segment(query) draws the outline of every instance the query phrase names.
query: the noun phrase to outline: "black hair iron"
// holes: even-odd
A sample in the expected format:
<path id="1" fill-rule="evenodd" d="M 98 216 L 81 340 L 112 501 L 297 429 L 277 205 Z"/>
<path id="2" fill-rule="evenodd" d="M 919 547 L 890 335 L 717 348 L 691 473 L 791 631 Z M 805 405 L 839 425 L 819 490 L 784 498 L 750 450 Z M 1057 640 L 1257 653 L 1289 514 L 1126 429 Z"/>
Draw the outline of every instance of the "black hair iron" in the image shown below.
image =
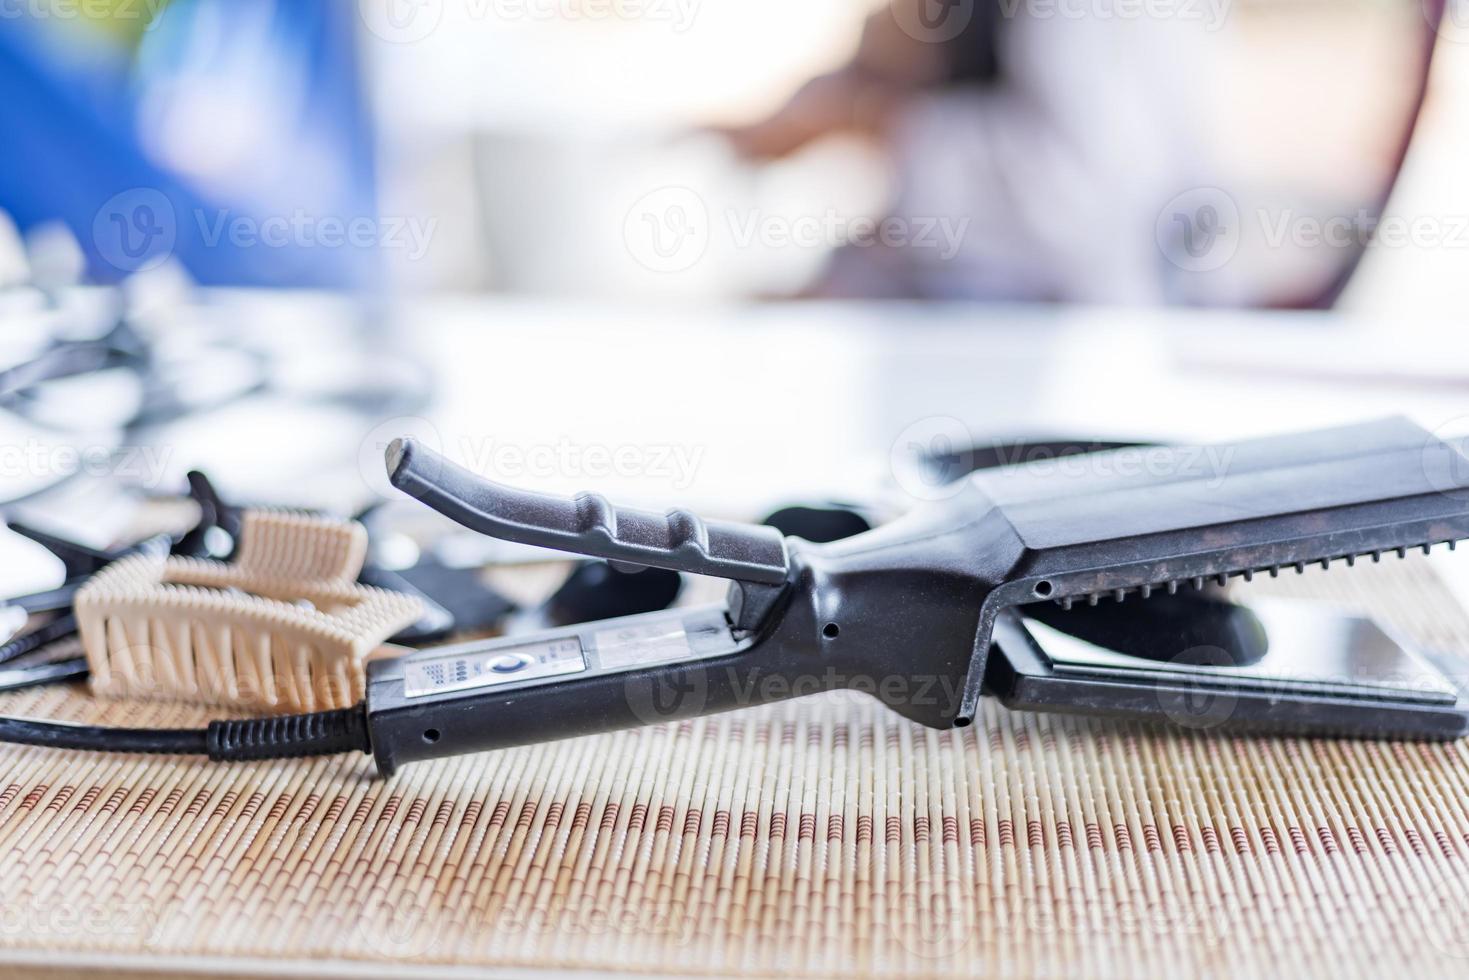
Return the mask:
<path id="1" fill-rule="evenodd" d="M 693 716 L 834 689 L 865 690 L 914 722 L 942 730 L 970 725 L 985 694 L 1018 708 L 1170 720 L 1183 724 L 1367 737 L 1456 738 L 1469 729 L 1469 697 L 1449 667 L 1398 645 L 1366 621 L 1325 613 L 1304 632 L 1276 632 L 1273 616 L 1227 602 L 1212 590 L 1232 579 L 1369 559 L 1469 538 L 1469 461 L 1457 447 L 1402 419 L 1211 447 L 1138 448 L 982 471 L 964 478 L 949 495 L 869 532 L 821 545 L 784 537 L 772 527 L 703 520 L 683 510 L 654 513 L 617 508 L 595 494 L 565 500 L 490 483 L 411 441 L 394 441 L 386 457 L 393 485 L 467 527 L 497 537 L 622 563 L 728 579 L 726 603 L 587 623 L 520 637 L 437 648 L 370 663 L 365 703 L 343 711 L 213 724 L 206 730 L 165 733 L 90 729 L 0 718 L 0 739 L 136 751 L 194 751 L 219 759 L 265 758 L 350 750 L 370 751 L 384 776 L 403 763 Z"/>

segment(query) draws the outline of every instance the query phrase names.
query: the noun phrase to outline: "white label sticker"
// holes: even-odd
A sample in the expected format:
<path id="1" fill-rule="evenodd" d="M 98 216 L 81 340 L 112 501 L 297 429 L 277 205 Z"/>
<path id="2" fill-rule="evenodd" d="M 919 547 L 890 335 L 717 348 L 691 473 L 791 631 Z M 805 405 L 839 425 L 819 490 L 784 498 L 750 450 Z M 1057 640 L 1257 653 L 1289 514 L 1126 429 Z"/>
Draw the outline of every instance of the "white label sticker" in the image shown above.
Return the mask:
<path id="1" fill-rule="evenodd" d="M 681 621 L 673 620 L 637 625 L 629 625 L 600 631 L 594 634 L 595 648 L 603 670 L 642 666 L 690 658 L 691 648 Z"/>
<path id="2" fill-rule="evenodd" d="M 419 655 L 404 662 L 404 697 L 415 697 L 582 672 L 586 667 L 579 640 L 575 636 L 555 640 L 446 653 L 442 655 Z"/>

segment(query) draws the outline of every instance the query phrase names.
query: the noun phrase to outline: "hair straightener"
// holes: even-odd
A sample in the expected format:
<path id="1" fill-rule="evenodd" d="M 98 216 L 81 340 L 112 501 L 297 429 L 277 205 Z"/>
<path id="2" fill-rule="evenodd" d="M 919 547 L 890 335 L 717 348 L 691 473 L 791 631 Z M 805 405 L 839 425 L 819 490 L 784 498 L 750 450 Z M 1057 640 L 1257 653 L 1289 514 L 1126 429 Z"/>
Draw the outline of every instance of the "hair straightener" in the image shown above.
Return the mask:
<path id="1" fill-rule="evenodd" d="M 679 508 L 657 513 L 615 507 L 594 493 L 566 500 L 491 483 L 410 440 L 395 441 L 386 452 L 392 485 L 468 528 L 494 537 L 632 565 L 727 579 L 725 603 L 585 623 L 535 634 L 430 649 L 369 662 L 364 701 L 348 709 L 215 723 L 197 730 L 112 729 L 0 718 L 0 740 L 95 750 L 202 753 L 221 761 L 355 751 L 370 753 L 384 777 L 404 763 L 682 718 L 835 689 L 865 691 L 914 722 L 940 730 L 969 726 L 986 694 L 1016 708 L 1164 720 L 1199 728 L 1235 728 L 1363 737 L 1456 738 L 1469 728 L 1469 700 L 1450 663 L 1402 643 L 1367 621 L 1317 609 L 1301 616 L 1236 604 L 1218 590 L 1232 579 L 1398 555 L 1469 537 L 1469 461 L 1458 446 L 1401 419 L 1209 447 L 1143 447 L 1005 467 L 969 474 L 944 496 L 871 531 L 821 545 L 782 535 L 772 527 L 706 520 Z"/>

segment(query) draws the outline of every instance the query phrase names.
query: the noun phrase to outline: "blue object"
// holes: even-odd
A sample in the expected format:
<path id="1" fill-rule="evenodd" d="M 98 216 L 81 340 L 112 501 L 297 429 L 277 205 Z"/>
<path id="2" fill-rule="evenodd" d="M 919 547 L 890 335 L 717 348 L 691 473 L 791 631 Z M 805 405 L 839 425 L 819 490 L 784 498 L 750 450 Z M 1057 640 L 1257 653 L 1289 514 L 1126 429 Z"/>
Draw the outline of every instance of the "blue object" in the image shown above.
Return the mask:
<path id="1" fill-rule="evenodd" d="M 203 284 L 349 288 L 369 286 L 381 278 L 372 135 L 361 93 L 352 5 L 255 0 L 173 0 L 146 30 L 135 58 L 78 24 L 9 18 L 0 30 L 0 129 L 7 141 L 0 158 L 0 203 L 23 231 L 50 220 L 64 222 L 81 242 L 93 278 L 111 282 L 174 257 Z"/>

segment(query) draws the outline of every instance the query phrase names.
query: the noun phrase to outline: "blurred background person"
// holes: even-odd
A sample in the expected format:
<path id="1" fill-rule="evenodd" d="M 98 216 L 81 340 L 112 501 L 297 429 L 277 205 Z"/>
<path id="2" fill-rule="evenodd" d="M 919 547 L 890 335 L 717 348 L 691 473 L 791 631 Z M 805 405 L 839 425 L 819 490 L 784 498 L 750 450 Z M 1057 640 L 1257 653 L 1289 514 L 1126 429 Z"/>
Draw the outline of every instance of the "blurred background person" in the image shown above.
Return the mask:
<path id="1" fill-rule="evenodd" d="M 1223 10 L 1187 3 L 1167 16 L 1140 16 L 1137 7 L 1105 0 L 1062 0 L 1044 5 L 1002 0 L 938 3 L 933 0 L 896 0 L 867 18 L 857 51 L 847 63 L 806 83 L 776 112 L 757 122 L 727 130 L 734 145 L 749 159 L 785 157 L 825 135 L 853 131 L 880 141 L 895 161 L 896 195 L 890 214 L 908 223 L 942 215 L 964 223 L 956 255 L 920 248 L 844 247 L 810 291 L 816 295 L 1158 303 L 1167 298 L 1170 268 L 1153 240 L 1160 202 L 1182 190 L 1208 185 L 1207 121 L 1197 110 L 1218 80 L 1208 35 L 1222 27 Z"/>

